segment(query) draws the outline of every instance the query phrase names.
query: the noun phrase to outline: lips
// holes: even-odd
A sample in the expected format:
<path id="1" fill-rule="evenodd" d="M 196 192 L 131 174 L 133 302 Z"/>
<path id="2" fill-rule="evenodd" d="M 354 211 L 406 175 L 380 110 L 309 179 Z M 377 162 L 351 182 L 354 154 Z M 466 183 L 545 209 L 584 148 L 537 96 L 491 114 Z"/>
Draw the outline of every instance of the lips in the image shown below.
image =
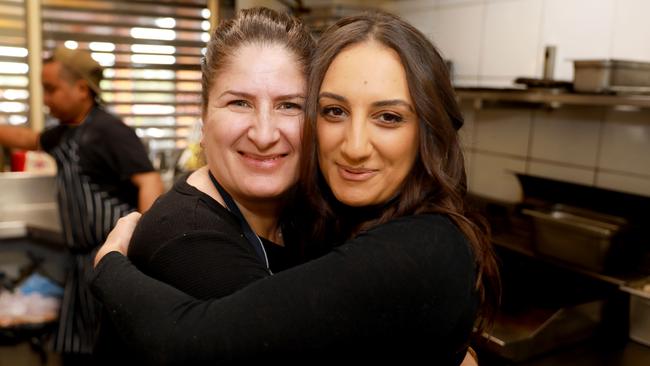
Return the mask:
<path id="1" fill-rule="evenodd" d="M 362 182 L 367 180 L 371 178 L 376 174 L 378 170 L 374 169 L 361 168 L 353 167 L 337 164 L 338 171 L 340 176 L 345 180 L 356 182 Z"/>
<path id="2" fill-rule="evenodd" d="M 272 169 L 280 165 L 288 154 L 275 154 L 261 155 L 253 153 L 245 152 L 238 152 L 243 159 L 246 164 L 252 167 L 260 169 Z"/>

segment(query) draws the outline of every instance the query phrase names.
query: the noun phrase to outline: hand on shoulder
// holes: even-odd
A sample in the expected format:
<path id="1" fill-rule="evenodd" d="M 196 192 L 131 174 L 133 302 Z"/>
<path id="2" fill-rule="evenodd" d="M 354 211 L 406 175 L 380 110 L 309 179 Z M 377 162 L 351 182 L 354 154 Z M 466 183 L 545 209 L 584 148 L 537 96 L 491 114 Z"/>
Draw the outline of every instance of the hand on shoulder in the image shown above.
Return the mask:
<path id="1" fill-rule="evenodd" d="M 106 240 L 95 256 L 94 264 L 95 268 L 97 265 L 105 255 L 112 251 L 116 251 L 126 256 L 127 254 L 130 241 L 135 228 L 142 214 L 136 212 L 132 212 L 118 220 L 115 227 L 113 229 L 109 234 Z"/>

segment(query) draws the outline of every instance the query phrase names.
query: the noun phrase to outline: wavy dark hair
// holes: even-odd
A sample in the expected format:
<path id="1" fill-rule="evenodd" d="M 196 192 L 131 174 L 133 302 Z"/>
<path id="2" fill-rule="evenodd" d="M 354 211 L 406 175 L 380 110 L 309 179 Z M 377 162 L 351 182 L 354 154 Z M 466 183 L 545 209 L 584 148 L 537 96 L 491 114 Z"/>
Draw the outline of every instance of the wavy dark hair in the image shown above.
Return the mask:
<path id="1" fill-rule="evenodd" d="M 208 104 L 209 95 L 217 74 L 231 62 L 233 54 L 241 47 L 252 44 L 273 45 L 278 44 L 283 46 L 294 54 L 305 75 L 307 74 L 309 64 L 315 45 L 315 41 L 306 27 L 300 20 L 287 14 L 277 12 L 271 9 L 260 7 L 240 10 L 234 18 L 221 22 L 212 33 L 210 41 L 206 44 L 206 54 L 202 61 L 202 110 L 204 114 Z"/>
<path id="2" fill-rule="evenodd" d="M 320 38 L 311 66 L 306 104 L 306 121 L 303 136 L 303 158 L 301 162 L 302 186 L 316 212 L 314 229 L 316 237 L 326 237 L 333 232 L 341 232 L 348 237 L 396 217 L 424 213 L 439 213 L 448 216 L 462 232 L 470 242 L 476 265 L 476 287 L 481 300 L 479 330 L 494 316 L 500 294 L 500 285 L 497 265 L 489 236 L 489 228 L 482 218 L 469 210 L 466 201 L 467 186 L 463 155 L 459 142 L 457 130 L 462 126 L 463 120 L 444 60 L 430 41 L 418 30 L 395 15 L 376 11 L 342 19 L 325 31 Z M 341 204 L 336 202 L 319 169 L 316 130 L 319 90 L 329 66 L 338 54 L 347 47 L 368 41 L 375 41 L 395 51 L 399 56 L 405 71 L 409 89 L 419 121 L 419 152 L 411 172 L 402 184 L 398 195 L 378 209 L 373 216 L 366 216 L 365 221 L 357 222 L 353 228 L 345 221 L 351 217 L 341 213 Z"/>

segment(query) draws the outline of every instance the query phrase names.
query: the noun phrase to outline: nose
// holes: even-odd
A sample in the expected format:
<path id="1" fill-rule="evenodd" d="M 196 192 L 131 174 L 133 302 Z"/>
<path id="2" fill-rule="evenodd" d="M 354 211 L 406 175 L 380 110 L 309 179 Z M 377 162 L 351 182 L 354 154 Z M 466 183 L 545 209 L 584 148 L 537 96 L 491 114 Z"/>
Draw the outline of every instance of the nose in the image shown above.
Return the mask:
<path id="1" fill-rule="evenodd" d="M 370 132 L 368 122 L 364 117 L 353 117 L 349 124 L 345 128 L 345 133 L 343 141 L 341 145 L 341 152 L 343 156 L 351 162 L 360 162 L 366 159 L 371 155 L 372 149 L 372 145 L 370 139 Z"/>
<path id="2" fill-rule="evenodd" d="M 280 138 L 280 132 L 278 128 L 278 123 L 277 118 L 272 111 L 269 111 L 268 108 L 261 108 L 256 113 L 252 124 L 248 131 L 248 137 L 260 151 L 266 150 L 276 144 Z"/>

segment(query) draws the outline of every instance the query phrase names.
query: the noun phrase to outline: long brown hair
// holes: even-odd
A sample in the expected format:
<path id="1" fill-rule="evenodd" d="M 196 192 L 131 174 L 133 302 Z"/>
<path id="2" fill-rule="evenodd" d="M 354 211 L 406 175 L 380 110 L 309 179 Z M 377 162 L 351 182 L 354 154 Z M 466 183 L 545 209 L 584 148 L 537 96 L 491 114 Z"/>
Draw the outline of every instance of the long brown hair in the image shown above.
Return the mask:
<path id="1" fill-rule="evenodd" d="M 344 230 L 348 236 L 398 217 L 422 213 L 439 213 L 448 216 L 463 233 L 471 244 L 476 264 L 476 284 L 481 300 L 481 320 L 490 320 L 497 306 L 500 289 L 498 269 L 491 244 L 487 225 L 467 209 L 466 199 L 467 188 L 463 154 L 459 143 L 457 131 L 464 123 L 444 60 L 429 40 L 415 28 L 396 16 L 381 12 L 370 12 L 361 15 L 344 18 L 328 29 L 321 37 L 311 65 L 306 106 L 306 121 L 303 136 L 303 158 L 301 162 L 301 182 L 317 215 L 315 226 L 316 235 L 322 237 L 328 232 Z M 348 228 L 337 210 L 338 206 L 320 172 L 318 164 L 316 129 L 319 90 L 330 64 L 344 48 L 371 40 L 379 42 L 397 52 L 405 70 L 409 89 L 419 121 L 419 153 L 411 172 L 403 183 L 398 196 L 380 208 L 380 214 L 352 228 Z M 479 329 L 486 323 L 480 322 Z"/>

